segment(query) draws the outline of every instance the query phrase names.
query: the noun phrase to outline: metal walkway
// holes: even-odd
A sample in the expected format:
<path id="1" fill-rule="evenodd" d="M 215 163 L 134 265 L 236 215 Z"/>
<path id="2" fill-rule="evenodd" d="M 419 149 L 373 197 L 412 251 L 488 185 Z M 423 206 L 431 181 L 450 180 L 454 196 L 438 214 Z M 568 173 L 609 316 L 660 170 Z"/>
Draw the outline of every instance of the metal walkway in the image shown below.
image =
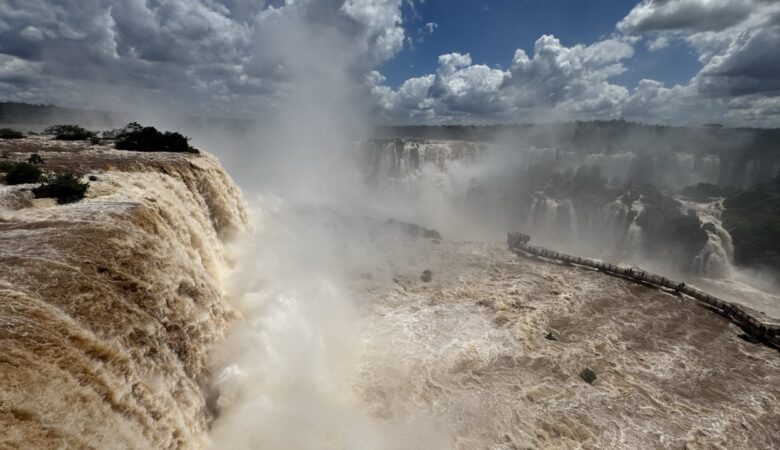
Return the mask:
<path id="1" fill-rule="evenodd" d="M 780 349 L 780 321 L 774 320 L 760 313 L 749 309 L 741 305 L 726 301 L 705 293 L 682 282 L 675 281 L 649 272 L 622 267 L 590 259 L 573 256 L 549 250 L 544 248 L 527 245 L 528 236 L 520 233 L 509 233 L 507 242 L 510 249 L 516 253 L 525 256 L 531 256 L 560 262 L 565 264 L 591 268 L 607 274 L 624 278 L 659 288 L 668 289 L 698 301 L 725 317 L 740 327 L 752 337 L 772 347 Z"/>

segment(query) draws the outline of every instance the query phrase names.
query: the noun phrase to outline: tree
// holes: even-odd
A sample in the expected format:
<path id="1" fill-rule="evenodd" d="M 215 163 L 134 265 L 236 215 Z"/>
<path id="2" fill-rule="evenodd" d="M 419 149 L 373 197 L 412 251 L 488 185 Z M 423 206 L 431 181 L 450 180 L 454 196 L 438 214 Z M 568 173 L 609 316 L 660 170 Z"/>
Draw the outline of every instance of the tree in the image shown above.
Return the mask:
<path id="1" fill-rule="evenodd" d="M 20 139 L 24 137 L 24 135 L 20 132 L 16 130 L 8 128 L 0 128 L 0 139 Z"/>
<path id="2" fill-rule="evenodd" d="M 35 165 L 27 162 L 18 162 L 12 165 L 11 165 L 6 174 L 6 183 L 12 185 L 38 182 L 42 175 L 41 169 Z"/>
<path id="3" fill-rule="evenodd" d="M 54 135 L 56 140 L 85 140 L 90 139 L 96 135 L 96 133 L 85 129 L 77 125 L 55 125 L 45 129 L 43 134 L 49 134 Z"/>
<path id="4" fill-rule="evenodd" d="M 136 122 L 132 122 L 122 129 L 112 131 L 108 133 L 116 140 L 115 147 L 121 150 L 182 152 L 197 153 L 197 150 L 189 145 L 189 138 L 184 136 L 179 133 L 170 131 L 162 132 L 153 127 L 144 127 Z"/>

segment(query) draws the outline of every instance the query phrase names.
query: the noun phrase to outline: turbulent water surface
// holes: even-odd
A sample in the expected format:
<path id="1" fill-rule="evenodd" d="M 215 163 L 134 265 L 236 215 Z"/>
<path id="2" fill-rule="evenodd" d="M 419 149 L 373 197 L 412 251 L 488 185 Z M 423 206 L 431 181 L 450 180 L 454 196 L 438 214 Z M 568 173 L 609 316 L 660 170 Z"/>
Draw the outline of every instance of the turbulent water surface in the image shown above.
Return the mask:
<path id="1" fill-rule="evenodd" d="M 772 448 L 780 446 L 780 353 L 740 338 L 740 330 L 723 318 L 687 299 L 591 271 L 520 258 L 498 244 L 472 242 L 386 217 L 389 210 L 343 201 L 331 206 L 269 196 L 253 198 L 250 216 L 236 187 L 211 155 L 136 154 L 102 147 L 32 138 L 3 146 L 9 160 L 25 160 L 32 150 L 44 156 L 46 170 L 69 170 L 94 178 L 86 200 L 69 206 L 32 198 L 28 184 L 0 190 L 0 429 L 0 448 L 245 448 L 333 449 L 700 448 Z M 458 181 L 446 181 L 450 155 L 471 160 L 483 150 L 472 144 L 453 149 L 436 143 L 417 147 L 419 161 L 433 162 L 436 170 L 420 165 L 409 174 L 412 190 L 431 177 L 442 182 L 432 201 Z M 597 376 L 590 384 L 579 375 L 587 368 Z M 728 248 L 715 226 L 711 239 Z M 469 231 L 455 223 L 448 231 Z M 402 217 L 416 211 L 394 209 Z"/>
<path id="2" fill-rule="evenodd" d="M 360 374 L 356 385 L 374 415 L 392 420 L 426 412 L 449 434 L 455 448 L 606 448 L 694 447 L 769 448 L 780 445 L 776 424 L 780 421 L 780 358 L 776 351 L 738 339 L 739 330 L 712 312 L 674 296 L 584 270 L 523 260 L 495 246 L 458 242 L 426 243 L 425 255 L 402 266 L 393 284 L 379 290 L 367 283 L 355 290 L 365 313 Z M 599 377 L 590 386 L 578 374 L 588 367 Z M 427 267 L 436 274 L 430 283 L 422 282 L 419 273 Z"/>
<path id="3" fill-rule="evenodd" d="M 261 279 L 243 279 L 239 308 L 248 319 L 219 351 L 216 385 L 221 392 L 220 415 L 213 430 L 214 448 L 459 448 L 771 448 L 780 444 L 776 423 L 780 420 L 780 356 L 775 350 L 740 339 L 741 330 L 723 318 L 686 299 L 587 270 L 522 259 L 498 245 L 427 238 L 391 223 L 319 211 L 285 211 L 283 207 L 267 214 L 259 242 L 263 263 L 249 270 Z M 589 385 L 579 375 L 586 368 L 595 372 L 597 379 Z"/>
<path id="4" fill-rule="evenodd" d="M 95 177 L 83 202 L 60 206 L 47 199 L 34 200 L 29 189 L 35 185 L 3 186 L 0 191 L 0 429 L 0 448 L 194 448 L 204 444 L 209 421 L 203 388 L 209 365 L 209 346 L 223 338 L 226 325 L 235 314 L 222 295 L 221 281 L 227 267 L 221 239 L 243 227 L 246 218 L 239 192 L 211 155 L 138 154 L 78 143 L 56 143 L 42 139 L 27 139 L 3 146 L 3 154 L 11 160 L 26 160 L 32 150 L 43 156 L 46 170 L 67 170 Z"/>

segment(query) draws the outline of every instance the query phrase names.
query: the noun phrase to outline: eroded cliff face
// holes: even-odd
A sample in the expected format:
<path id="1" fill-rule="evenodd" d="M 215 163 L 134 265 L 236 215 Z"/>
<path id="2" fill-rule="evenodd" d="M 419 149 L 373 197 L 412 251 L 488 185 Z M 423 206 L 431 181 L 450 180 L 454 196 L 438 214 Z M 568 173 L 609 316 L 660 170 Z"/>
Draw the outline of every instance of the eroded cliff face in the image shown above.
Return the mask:
<path id="1" fill-rule="evenodd" d="M 43 156 L 43 169 L 94 177 L 84 201 L 61 206 L 48 199 L 33 199 L 30 189 L 35 185 L 0 186 L 0 430 L 0 448 L 194 448 L 204 444 L 209 416 L 204 391 L 210 345 L 222 339 L 228 322 L 236 315 L 224 298 L 220 282 L 229 265 L 224 242 L 247 226 L 247 213 L 239 191 L 212 155 L 126 152 L 80 142 L 62 142 L 37 137 L 0 143 L 1 155 L 11 161 L 25 160 L 32 152 Z"/>

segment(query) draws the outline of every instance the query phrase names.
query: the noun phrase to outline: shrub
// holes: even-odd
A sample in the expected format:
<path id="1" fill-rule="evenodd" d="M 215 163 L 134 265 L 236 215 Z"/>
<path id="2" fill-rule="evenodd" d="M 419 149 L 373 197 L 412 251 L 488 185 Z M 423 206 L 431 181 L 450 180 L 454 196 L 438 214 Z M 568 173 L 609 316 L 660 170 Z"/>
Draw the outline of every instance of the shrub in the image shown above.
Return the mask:
<path id="1" fill-rule="evenodd" d="M 27 162 L 18 162 L 11 165 L 8 169 L 6 175 L 6 183 L 12 185 L 38 182 L 41 179 L 42 173 L 41 169 L 35 165 Z"/>
<path id="2" fill-rule="evenodd" d="M 684 187 L 680 192 L 685 196 L 696 201 L 708 201 L 714 198 L 723 196 L 726 192 L 726 190 L 716 185 L 708 183 L 700 183 Z"/>
<path id="3" fill-rule="evenodd" d="M 90 139 L 96 135 L 96 133 L 85 129 L 77 125 L 57 125 L 46 128 L 44 131 L 45 134 L 53 134 L 57 140 L 85 140 Z"/>
<path id="4" fill-rule="evenodd" d="M 153 127 L 143 127 L 139 124 L 134 122 L 127 125 L 125 128 L 107 133 L 108 136 L 113 136 L 116 141 L 115 148 L 122 150 L 148 151 L 186 152 L 193 153 L 198 153 L 196 149 L 189 145 L 189 138 L 182 135 L 176 132 L 161 132 Z"/>
<path id="5" fill-rule="evenodd" d="M 20 132 L 16 130 L 7 128 L 0 128 L 0 139 L 20 139 L 24 137 L 24 135 Z"/>
<path id="6" fill-rule="evenodd" d="M 33 189 L 33 193 L 36 198 L 55 198 L 59 204 L 63 204 L 77 202 L 83 198 L 89 186 L 89 183 L 81 183 L 77 177 L 70 173 L 58 174 L 52 182 L 45 184 Z"/>

